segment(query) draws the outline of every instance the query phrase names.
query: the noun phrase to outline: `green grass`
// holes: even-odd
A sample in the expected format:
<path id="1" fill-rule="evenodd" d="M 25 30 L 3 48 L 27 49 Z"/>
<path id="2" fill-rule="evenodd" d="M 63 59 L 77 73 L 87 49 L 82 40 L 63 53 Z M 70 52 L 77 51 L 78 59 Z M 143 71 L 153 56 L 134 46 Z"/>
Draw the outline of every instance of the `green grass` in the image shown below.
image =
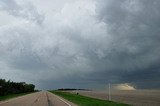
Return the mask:
<path id="1" fill-rule="evenodd" d="M 68 93 L 69 92 L 54 91 L 49 91 L 64 98 L 65 99 L 70 101 L 78 105 L 79 106 L 128 106 L 130 105 L 115 102 L 111 101 L 104 100 L 98 99 L 93 98 L 80 95 Z"/>
<path id="2" fill-rule="evenodd" d="M 0 96 L 0 101 L 5 100 L 6 100 L 20 96 L 27 95 L 25 94 L 30 94 L 28 93 L 22 93 L 18 94 L 13 94 L 2 96 Z"/>

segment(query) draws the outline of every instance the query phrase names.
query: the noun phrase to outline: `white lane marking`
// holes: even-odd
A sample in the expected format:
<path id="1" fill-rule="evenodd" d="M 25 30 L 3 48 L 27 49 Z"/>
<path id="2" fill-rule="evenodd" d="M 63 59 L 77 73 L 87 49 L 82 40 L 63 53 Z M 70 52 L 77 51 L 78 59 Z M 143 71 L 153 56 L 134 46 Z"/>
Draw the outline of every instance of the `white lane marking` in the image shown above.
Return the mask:
<path id="1" fill-rule="evenodd" d="M 72 106 L 70 104 L 61 98 L 57 96 L 57 98 L 64 102 L 65 103 L 69 106 Z"/>
<path id="2" fill-rule="evenodd" d="M 55 96 L 63 102 L 69 106 L 73 106 L 60 97 L 54 94 L 54 96 Z"/>

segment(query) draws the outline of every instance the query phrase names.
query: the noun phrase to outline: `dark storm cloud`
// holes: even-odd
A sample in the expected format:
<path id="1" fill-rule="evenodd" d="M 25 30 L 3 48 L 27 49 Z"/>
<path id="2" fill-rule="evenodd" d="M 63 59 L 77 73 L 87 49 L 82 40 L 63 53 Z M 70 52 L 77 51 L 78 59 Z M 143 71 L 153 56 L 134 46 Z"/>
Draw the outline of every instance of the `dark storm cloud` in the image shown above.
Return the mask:
<path id="1" fill-rule="evenodd" d="M 69 87 L 94 88 L 103 87 L 108 83 L 130 83 L 139 88 L 160 88 L 160 78 L 158 77 L 160 74 L 160 55 L 159 57 L 160 49 L 159 44 L 160 36 L 159 37 L 160 29 L 160 12 L 159 14 L 160 6 L 160 1 L 156 0 L 152 1 L 148 0 L 94 0 L 66 2 L 61 5 L 61 9 L 53 12 L 54 6 L 54 2 L 52 7 L 46 7 L 42 1 L 30 3 L 6 0 L 1 2 L 0 10 L 7 12 L 17 18 L 21 16 L 21 20 L 17 20 L 13 24 L 9 24 L 0 27 L 0 53 L 1 64 L 0 69 L 3 70 L 1 76 L 4 78 L 11 78 L 16 76 L 12 73 L 21 73 L 21 77 L 25 80 L 36 83 L 39 88 L 47 89 L 63 87 Z M 44 18 L 42 17 L 41 12 L 42 10 L 45 14 L 45 20 L 40 20 Z M 36 24 L 31 21 L 33 21 L 44 24 Z M 24 19 L 29 20 L 27 23 Z M 23 14 L 24 10 L 27 14 Z M 20 80 L 22 78 L 16 79 L 14 80 Z M 42 4 L 41 8 L 38 7 Z M 25 8 L 21 5 L 25 5 Z"/>
<path id="2" fill-rule="evenodd" d="M 110 1 L 102 1 L 100 4 L 99 2 L 97 6 L 101 8 L 97 8 L 98 16 L 99 20 L 104 22 L 108 25 L 108 29 L 109 33 L 113 38 L 113 46 L 110 47 L 111 50 L 115 50 L 111 53 L 113 55 L 109 57 L 113 63 L 117 68 L 117 64 L 122 66 L 122 67 L 114 71 L 113 69 L 112 74 L 113 76 L 117 74 L 119 81 L 128 82 L 126 81 L 131 82 L 135 84 L 139 87 L 144 87 L 142 88 L 149 87 L 151 84 L 150 88 L 159 87 L 159 84 L 160 80 L 158 76 L 160 75 L 159 71 L 160 69 L 159 62 L 160 64 L 160 55 L 159 57 L 160 49 L 159 47 L 160 43 L 159 44 L 160 36 L 159 37 L 160 28 L 159 30 L 160 24 L 160 15 L 158 11 L 160 8 L 160 2 L 157 0 L 152 1 L 146 0 L 123 0 L 115 1 L 117 0 L 114 0 Z M 141 85 L 137 83 L 141 81 Z"/>

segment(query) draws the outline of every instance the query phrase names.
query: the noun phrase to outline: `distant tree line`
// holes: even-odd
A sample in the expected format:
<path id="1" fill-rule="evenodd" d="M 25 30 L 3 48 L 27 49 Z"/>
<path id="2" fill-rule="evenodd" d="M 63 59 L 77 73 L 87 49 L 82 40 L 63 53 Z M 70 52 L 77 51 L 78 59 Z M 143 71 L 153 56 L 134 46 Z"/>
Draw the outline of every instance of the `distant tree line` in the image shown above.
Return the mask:
<path id="1" fill-rule="evenodd" d="M 69 88 L 61 88 L 56 90 L 60 90 L 67 91 L 77 90 L 81 90 L 90 91 L 90 89 L 81 89 Z"/>
<path id="2" fill-rule="evenodd" d="M 2 96 L 10 94 L 16 94 L 21 93 L 34 92 L 35 86 L 36 85 L 31 84 L 27 84 L 24 82 L 14 82 L 9 80 L 7 81 L 4 79 L 0 79 L 0 96 Z"/>

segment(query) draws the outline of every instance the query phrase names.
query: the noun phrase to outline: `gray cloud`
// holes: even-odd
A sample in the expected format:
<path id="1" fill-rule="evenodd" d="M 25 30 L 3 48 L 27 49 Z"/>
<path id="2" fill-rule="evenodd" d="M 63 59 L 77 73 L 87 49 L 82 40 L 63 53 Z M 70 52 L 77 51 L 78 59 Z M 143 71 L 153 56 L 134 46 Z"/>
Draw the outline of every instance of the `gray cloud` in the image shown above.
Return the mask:
<path id="1" fill-rule="evenodd" d="M 21 80 L 36 83 L 39 88 L 45 89 L 63 87 L 80 87 L 93 88 L 104 87 L 106 83 L 110 82 L 113 83 L 130 83 L 139 88 L 159 88 L 160 79 L 159 78 L 160 73 L 159 69 L 160 57 L 159 55 L 160 51 L 159 42 L 160 38 L 159 33 L 160 20 L 160 15 L 158 11 L 160 8 L 160 2 L 157 0 L 151 1 L 147 0 L 118 0 L 120 1 L 112 0 L 93 0 L 84 1 L 78 0 L 78 1 L 62 3 L 62 9 L 52 12 L 48 10 L 48 8 L 43 8 L 39 9 L 37 5 L 43 5 L 42 1 L 37 4 L 25 3 L 19 4 L 15 1 L 6 1 L 1 1 L 2 6 L 0 6 L 1 10 L 6 11 L 17 18 L 20 17 L 31 21 L 26 23 L 23 19 L 12 24 L 5 25 L 0 27 L 0 63 L 2 64 L 0 68 L 2 73 L 0 77 L 12 79 L 20 81 Z M 41 19 L 44 17 L 37 12 L 36 7 L 40 11 L 45 11 L 45 20 Z M 44 23 L 40 25 L 32 23 L 32 21 L 39 23 Z M 20 73 L 19 78 L 15 78 L 16 74 Z M 54 9 L 54 2 L 52 7 L 49 9 Z M 149 83 L 152 86 L 148 86 Z M 49 84 L 53 83 L 53 85 Z"/>
<path id="2" fill-rule="evenodd" d="M 0 5 L 0 9 L 1 11 L 5 11 L 7 12 L 11 15 L 16 16 L 14 17 L 19 17 L 29 20 L 37 22 L 39 24 L 41 24 L 42 23 L 44 19 L 44 15 L 38 13 L 38 12 L 34 6 L 30 3 L 24 3 L 26 4 L 21 3 L 21 5 L 19 2 L 19 4 L 14 0 L 1 0 L 0 3 L 1 7 Z"/>
<path id="3" fill-rule="evenodd" d="M 111 53 L 113 55 L 111 56 L 110 56 L 112 64 L 114 64 L 116 68 L 118 63 L 119 64 L 121 68 L 117 69 L 116 73 L 118 69 L 122 75 L 120 75 L 120 81 L 125 78 L 124 82 L 127 81 L 131 81 L 135 83 L 139 82 L 135 79 L 139 79 L 139 81 L 142 81 L 142 86 L 150 84 L 158 86 L 157 80 L 158 82 L 160 81 L 157 75 L 159 75 L 159 62 L 160 58 L 159 55 L 160 49 L 158 45 L 160 45 L 159 40 L 159 32 L 160 20 L 159 22 L 160 15 L 157 10 L 159 10 L 160 6 L 160 2 L 157 0 L 151 1 L 147 0 L 132 0 L 134 1 L 126 0 L 121 0 L 117 2 L 118 1 L 111 0 L 113 1 L 106 1 L 108 2 L 103 1 L 99 4 L 97 9 L 98 15 L 99 20 L 104 22 L 109 26 L 108 30 L 109 34 L 113 37 L 113 46 L 110 47 L 111 50 L 115 50 Z M 153 70 L 151 67 L 156 67 L 157 65 L 157 68 Z M 155 78 L 156 80 L 153 79 Z"/>

